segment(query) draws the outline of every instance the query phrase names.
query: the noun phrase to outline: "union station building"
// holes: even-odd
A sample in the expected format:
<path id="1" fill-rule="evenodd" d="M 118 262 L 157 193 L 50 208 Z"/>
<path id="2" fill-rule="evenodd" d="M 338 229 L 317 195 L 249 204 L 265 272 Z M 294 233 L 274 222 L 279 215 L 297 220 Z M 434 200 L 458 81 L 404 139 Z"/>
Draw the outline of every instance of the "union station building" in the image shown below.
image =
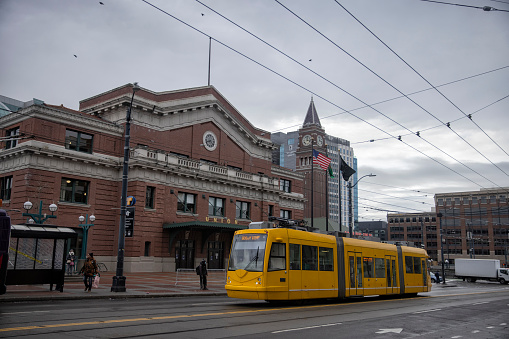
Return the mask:
<path id="1" fill-rule="evenodd" d="M 128 184 L 127 195 L 134 197 L 134 219 L 125 240 L 125 271 L 165 272 L 183 268 L 194 268 L 201 259 L 206 258 L 210 268 L 225 269 L 234 231 L 247 228 L 250 222 L 268 220 L 269 216 L 303 219 L 306 199 L 303 194 L 304 174 L 273 164 L 271 155 L 277 146 L 272 143 L 270 133 L 255 127 L 224 97 L 212 86 L 157 93 L 143 88 L 135 92 L 131 117 Z M 0 184 L 3 209 L 7 210 L 13 224 L 24 224 L 32 221 L 22 214 L 25 201 L 31 201 L 34 207 L 29 213 L 50 214 L 49 204 L 57 204 L 56 218 L 49 219 L 44 223 L 73 228 L 78 234 L 77 240 L 69 245 L 79 257 L 84 257 L 83 238 L 85 228 L 78 218 L 85 215 L 89 224 L 86 252 L 94 252 L 95 257 L 111 270 L 115 270 L 118 247 L 126 114 L 133 94 L 133 84 L 127 84 L 81 101 L 79 111 L 34 100 L 26 104 L 11 102 L 0 116 Z M 92 214 L 96 219 L 91 223 L 89 218 Z M 42 201 L 42 211 L 37 211 Z"/>

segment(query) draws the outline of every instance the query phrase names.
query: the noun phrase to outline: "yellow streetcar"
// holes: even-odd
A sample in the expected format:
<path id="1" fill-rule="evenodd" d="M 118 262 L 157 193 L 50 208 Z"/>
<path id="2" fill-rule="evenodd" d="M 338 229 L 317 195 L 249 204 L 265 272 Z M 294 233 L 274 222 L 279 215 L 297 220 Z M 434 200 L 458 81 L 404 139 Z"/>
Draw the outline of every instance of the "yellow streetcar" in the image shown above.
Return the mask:
<path id="1" fill-rule="evenodd" d="M 416 248 L 343 237 L 336 235 L 318 233 L 291 220 L 280 220 L 280 222 L 251 222 L 249 229 L 235 232 L 230 255 L 225 288 L 229 297 L 235 298 L 273 301 L 330 298 L 341 298 L 376 295 L 416 294 L 420 292 L 429 292 L 431 288 L 431 280 L 428 273 L 428 256 L 425 250 Z"/>

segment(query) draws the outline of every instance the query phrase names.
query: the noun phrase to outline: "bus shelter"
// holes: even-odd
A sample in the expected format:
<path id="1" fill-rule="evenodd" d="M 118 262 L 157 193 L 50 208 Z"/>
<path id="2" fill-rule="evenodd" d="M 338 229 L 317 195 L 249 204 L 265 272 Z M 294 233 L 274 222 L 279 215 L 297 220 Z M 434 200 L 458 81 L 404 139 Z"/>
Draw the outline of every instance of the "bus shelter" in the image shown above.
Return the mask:
<path id="1" fill-rule="evenodd" d="M 7 269 L 6 281 L 6 285 L 50 284 L 50 290 L 53 290 L 53 284 L 56 284 L 56 290 L 63 292 L 66 260 L 65 259 L 67 244 L 69 240 L 77 237 L 76 232 L 72 228 L 47 225 L 38 225 L 27 224 L 23 225 L 11 225 L 11 236 L 9 246 L 9 261 Z"/>

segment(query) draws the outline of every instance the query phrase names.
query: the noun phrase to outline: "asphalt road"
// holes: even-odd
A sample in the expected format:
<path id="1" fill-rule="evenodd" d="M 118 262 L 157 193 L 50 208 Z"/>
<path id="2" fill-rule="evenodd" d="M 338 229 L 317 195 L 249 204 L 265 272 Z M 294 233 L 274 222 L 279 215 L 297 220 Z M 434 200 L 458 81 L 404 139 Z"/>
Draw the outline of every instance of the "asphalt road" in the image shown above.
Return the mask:
<path id="1" fill-rule="evenodd" d="M 432 291 L 413 298 L 369 298 L 341 301 L 318 302 L 301 305 L 274 305 L 264 302 L 229 299 L 225 297 L 203 297 L 136 299 L 118 299 L 0 303 L 0 338 L 9 338 L 208 338 L 344 338 L 477 338 L 509 338 L 509 286 L 492 283 L 478 283 L 472 284 L 457 282 L 455 287 L 434 287 Z"/>

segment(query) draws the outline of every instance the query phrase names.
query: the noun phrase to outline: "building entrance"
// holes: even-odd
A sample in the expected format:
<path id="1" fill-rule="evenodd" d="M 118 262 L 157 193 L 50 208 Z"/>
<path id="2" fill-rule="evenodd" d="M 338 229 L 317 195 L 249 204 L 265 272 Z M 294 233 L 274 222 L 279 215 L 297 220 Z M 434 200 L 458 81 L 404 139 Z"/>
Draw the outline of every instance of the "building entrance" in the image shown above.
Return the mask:
<path id="1" fill-rule="evenodd" d="M 183 268 L 189 268 L 194 269 L 194 240 L 180 240 L 176 242 L 175 251 L 176 269 Z"/>
<path id="2" fill-rule="evenodd" d="M 208 242 L 208 268 L 213 269 L 223 269 L 224 267 L 224 242 L 214 241 L 210 241 L 212 242 Z"/>

